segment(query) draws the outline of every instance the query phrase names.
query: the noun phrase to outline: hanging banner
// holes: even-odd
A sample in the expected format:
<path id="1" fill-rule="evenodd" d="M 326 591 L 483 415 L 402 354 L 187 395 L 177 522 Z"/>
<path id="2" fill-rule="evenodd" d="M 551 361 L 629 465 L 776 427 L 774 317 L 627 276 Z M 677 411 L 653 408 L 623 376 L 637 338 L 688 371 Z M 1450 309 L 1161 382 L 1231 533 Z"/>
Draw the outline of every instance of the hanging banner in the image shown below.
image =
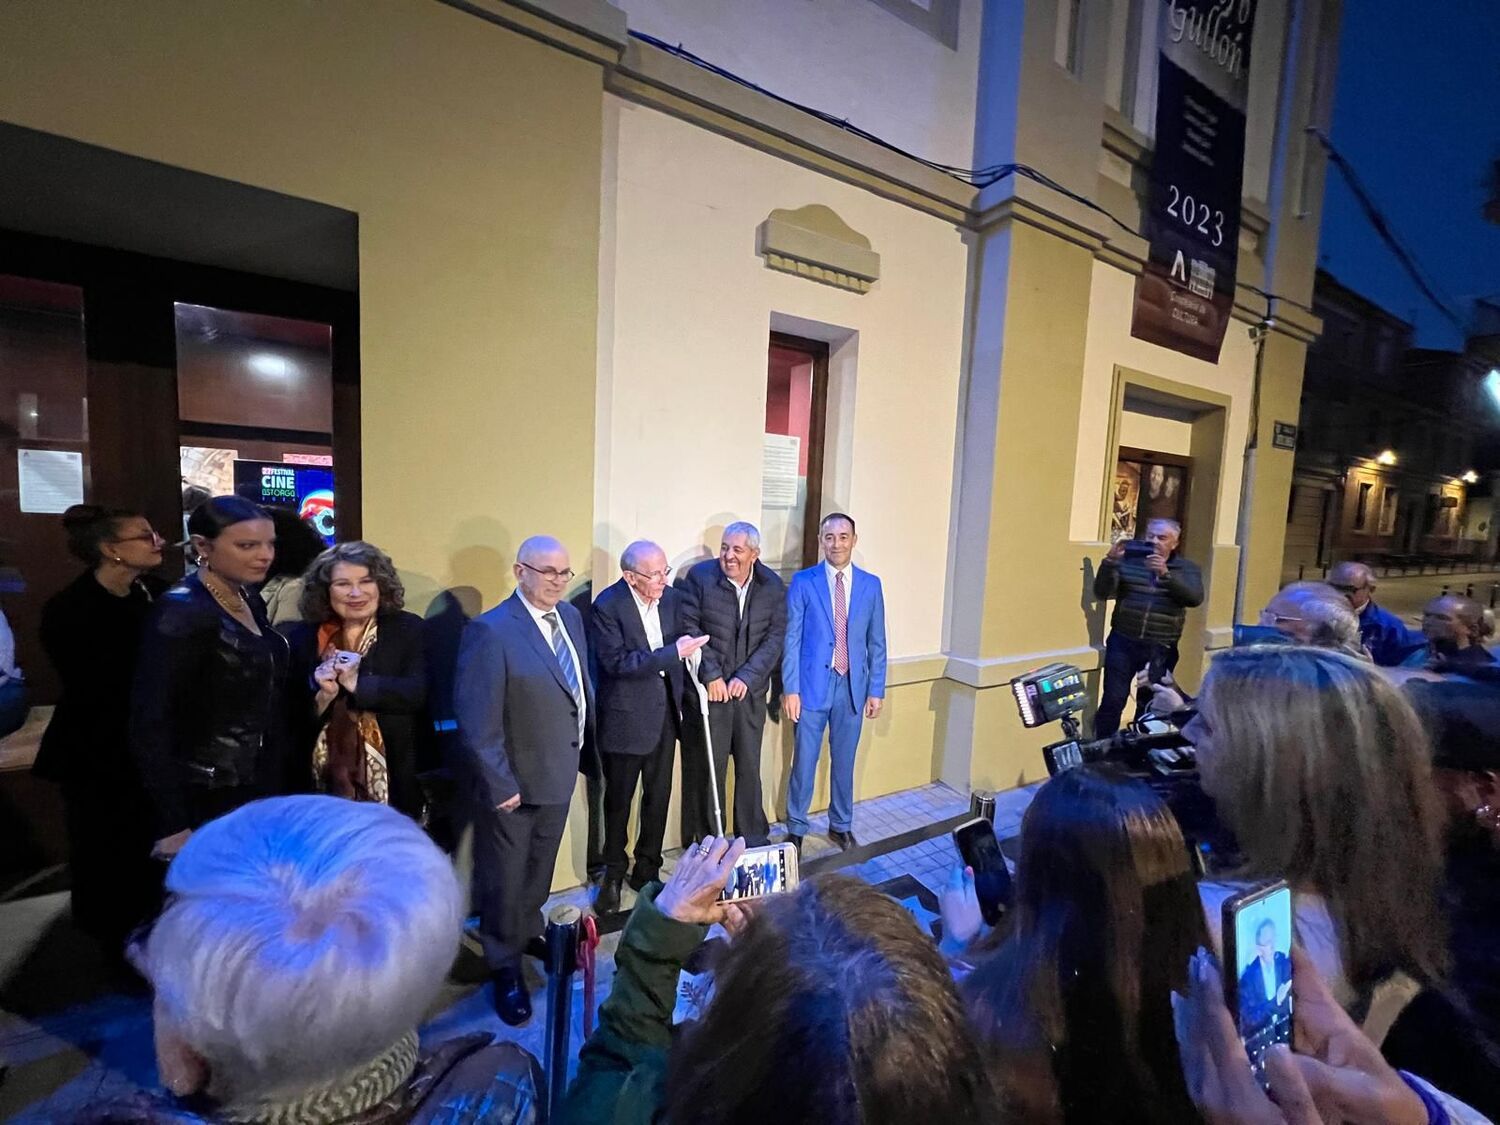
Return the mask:
<path id="1" fill-rule="evenodd" d="M 1245 116 L 1255 0 L 1155 0 L 1159 9 L 1159 69 L 1154 151 L 1144 232 L 1149 242 L 1149 258 L 1136 285 L 1131 335 L 1209 362 L 1217 362 L 1234 299 L 1245 140 Z"/>

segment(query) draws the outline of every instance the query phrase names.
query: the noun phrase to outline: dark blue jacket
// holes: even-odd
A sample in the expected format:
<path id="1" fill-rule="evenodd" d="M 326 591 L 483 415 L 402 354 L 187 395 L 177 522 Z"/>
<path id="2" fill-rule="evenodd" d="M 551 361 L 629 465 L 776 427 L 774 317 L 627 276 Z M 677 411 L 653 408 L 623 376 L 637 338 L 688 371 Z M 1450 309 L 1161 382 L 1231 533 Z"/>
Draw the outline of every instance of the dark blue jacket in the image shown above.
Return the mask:
<path id="1" fill-rule="evenodd" d="M 691 635 L 709 634 L 710 641 L 703 649 L 698 676 L 702 683 L 738 678 L 746 684 L 751 698 L 765 698 L 773 669 L 780 663 L 786 628 L 786 587 L 781 578 L 758 560 L 755 564 L 744 620 L 740 616 L 735 588 L 723 574 L 719 561 L 715 557 L 692 566 L 681 583 L 684 600 L 681 621 L 683 631 Z"/>
<path id="2" fill-rule="evenodd" d="M 568 804 L 575 788 L 581 753 L 576 705 L 552 648 L 522 603 L 519 590 L 497 606 L 475 618 L 465 627 L 459 652 L 454 703 L 467 765 L 487 791 L 488 804 L 497 807 L 519 793 L 524 804 Z M 572 605 L 560 601 L 556 609 L 578 655 L 589 729 L 594 722 L 595 702 L 589 670 L 588 647 L 581 617 Z"/>
<path id="3" fill-rule="evenodd" d="M 1394 614 L 1371 601 L 1359 613 L 1361 640 L 1378 666 L 1398 666 L 1416 650 L 1424 647 L 1425 641 L 1421 633 L 1411 630 Z"/>
<path id="4" fill-rule="evenodd" d="M 668 703 L 679 712 L 685 683 L 683 663 L 677 654 L 675 642 L 684 633 L 680 626 L 682 595 L 672 587 L 665 587 L 659 606 L 663 646 L 652 650 L 632 590 L 623 578 L 604 590 L 594 602 L 589 624 L 590 645 L 597 673 L 596 692 L 598 700 L 597 733 L 600 752 L 642 756 L 655 750 L 661 738 Z M 664 677 L 669 690 L 663 688 Z"/>
<path id="5" fill-rule="evenodd" d="M 1257 956 L 1242 973 L 1239 980 L 1239 1001 L 1242 1027 L 1258 1027 L 1267 1023 L 1274 1017 L 1289 1018 L 1291 1013 L 1290 996 L 1278 1004 L 1275 994 L 1267 996 L 1264 975 Z M 1292 981 L 1292 963 L 1287 955 L 1278 951 L 1273 954 L 1273 975 L 1278 988 Z"/>

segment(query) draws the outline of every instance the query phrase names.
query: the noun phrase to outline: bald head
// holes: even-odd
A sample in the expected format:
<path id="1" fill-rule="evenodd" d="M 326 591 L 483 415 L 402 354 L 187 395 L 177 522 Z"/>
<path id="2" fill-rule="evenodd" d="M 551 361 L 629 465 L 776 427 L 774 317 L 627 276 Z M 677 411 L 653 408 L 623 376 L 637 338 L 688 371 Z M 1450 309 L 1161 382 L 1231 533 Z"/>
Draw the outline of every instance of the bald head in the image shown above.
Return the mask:
<path id="1" fill-rule="evenodd" d="M 513 571 L 522 594 L 532 605 L 542 610 L 551 610 L 562 597 L 573 575 L 567 550 L 560 541 L 550 536 L 540 535 L 527 538 L 520 546 Z"/>
<path id="2" fill-rule="evenodd" d="M 1359 634 L 1359 621 L 1345 597 L 1326 583 L 1310 581 L 1289 583 L 1273 597 L 1261 614 L 1260 623 L 1277 629 L 1297 644 L 1330 649 L 1367 659 Z"/>
<path id="3" fill-rule="evenodd" d="M 1371 568 L 1364 563 L 1353 561 L 1346 561 L 1336 565 L 1329 573 L 1327 583 L 1347 598 L 1351 605 L 1358 613 L 1371 601 L 1376 584 L 1375 576 Z"/>

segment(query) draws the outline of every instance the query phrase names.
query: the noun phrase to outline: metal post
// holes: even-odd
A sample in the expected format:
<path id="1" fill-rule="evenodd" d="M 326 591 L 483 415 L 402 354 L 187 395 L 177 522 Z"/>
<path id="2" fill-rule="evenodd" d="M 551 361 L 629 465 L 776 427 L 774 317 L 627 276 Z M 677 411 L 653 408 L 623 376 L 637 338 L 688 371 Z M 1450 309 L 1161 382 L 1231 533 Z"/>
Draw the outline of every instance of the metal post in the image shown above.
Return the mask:
<path id="1" fill-rule="evenodd" d="M 572 981 L 577 965 L 577 951 L 581 912 L 576 906 L 561 905 L 550 913 L 545 933 L 547 953 L 547 994 L 545 1056 L 547 1083 L 548 1121 L 560 1120 L 562 1102 L 566 1091 L 569 1065 L 572 1004 Z"/>
<path id="2" fill-rule="evenodd" d="M 1497 597 L 1500 597 L 1500 583 L 1491 583 L 1491 587 L 1489 601 L 1489 608 L 1494 609 L 1497 603 Z"/>
<path id="3" fill-rule="evenodd" d="M 1450 586 L 1447 582 L 1442 585 L 1440 596 L 1447 596 L 1449 593 Z"/>
<path id="4" fill-rule="evenodd" d="M 1471 598 L 1473 597 L 1474 584 L 1470 582 L 1466 585 L 1465 596 Z"/>
<path id="5" fill-rule="evenodd" d="M 1305 564 L 1299 564 L 1298 579 L 1299 582 L 1304 580 Z"/>

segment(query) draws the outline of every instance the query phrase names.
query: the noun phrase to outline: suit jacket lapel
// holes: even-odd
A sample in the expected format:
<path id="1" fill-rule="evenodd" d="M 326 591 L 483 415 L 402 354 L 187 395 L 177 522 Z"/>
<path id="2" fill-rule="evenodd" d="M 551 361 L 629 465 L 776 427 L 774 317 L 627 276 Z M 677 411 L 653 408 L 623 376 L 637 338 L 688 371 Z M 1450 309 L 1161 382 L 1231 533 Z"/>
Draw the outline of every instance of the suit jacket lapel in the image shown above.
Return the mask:
<path id="1" fill-rule="evenodd" d="M 667 587 L 658 603 L 663 642 L 664 646 L 671 643 L 677 628 L 675 605 L 675 600 L 671 595 L 671 588 Z"/>
<path id="2" fill-rule="evenodd" d="M 834 632 L 833 595 L 828 583 L 826 568 L 823 563 L 819 563 L 810 573 L 815 592 L 814 600 L 822 610 L 828 624 L 830 636 Z"/>
<path id="3" fill-rule="evenodd" d="M 632 647 L 651 647 L 634 593 L 622 577 L 620 584 L 623 597 L 623 629 L 632 633 L 631 637 L 626 638 Z"/>
<path id="4" fill-rule="evenodd" d="M 521 601 L 522 595 L 517 591 L 512 597 L 511 613 L 523 627 L 522 631 L 538 656 L 551 671 L 559 686 L 571 697 L 571 692 L 564 677 L 555 652 L 538 627 L 527 608 Z M 566 619 L 559 616 L 566 629 Z"/>

